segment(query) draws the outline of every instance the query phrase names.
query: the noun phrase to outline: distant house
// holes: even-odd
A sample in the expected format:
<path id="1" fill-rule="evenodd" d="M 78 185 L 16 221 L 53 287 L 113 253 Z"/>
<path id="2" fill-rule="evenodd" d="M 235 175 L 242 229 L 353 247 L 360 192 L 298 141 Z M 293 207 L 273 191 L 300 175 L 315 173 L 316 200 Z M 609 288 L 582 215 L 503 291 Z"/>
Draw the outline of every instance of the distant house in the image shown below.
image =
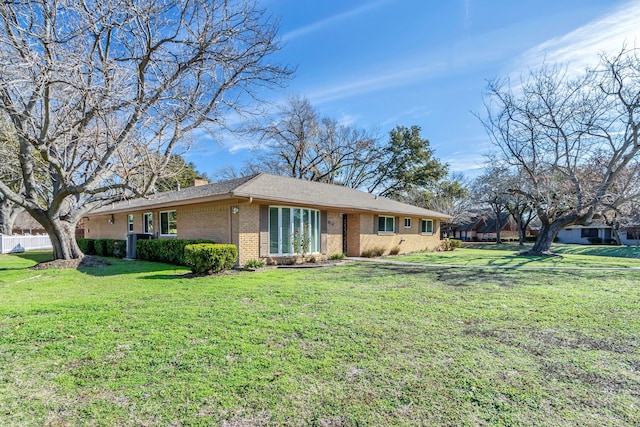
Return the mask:
<path id="1" fill-rule="evenodd" d="M 467 220 L 459 222 L 455 224 L 447 223 L 443 224 L 443 231 L 451 237 L 465 241 L 495 241 L 496 237 L 496 216 L 489 213 L 476 214 Z M 508 213 L 503 213 L 500 217 L 500 222 L 501 238 L 518 238 L 518 227 Z"/>
<path id="2" fill-rule="evenodd" d="M 560 230 L 558 234 L 558 242 L 570 244 L 592 244 L 593 242 L 602 243 L 612 243 L 615 238 L 612 227 L 600 222 L 595 222 L 587 226 L 577 225 L 569 226 Z M 640 245 L 640 227 L 629 227 L 619 231 L 621 240 L 621 244 L 628 245 Z"/>
<path id="3" fill-rule="evenodd" d="M 219 243 L 232 243 L 238 247 L 240 265 L 252 259 L 264 259 L 270 262 L 278 262 L 278 258 L 291 256 L 301 241 L 307 243 L 307 253 L 323 257 L 343 253 L 349 256 L 358 256 L 368 250 L 379 248 L 388 253 L 396 250 L 402 253 L 437 247 L 440 242 L 440 221 L 451 219 L 448 215 L 421 208 L 345 187 L 260 173 L 255 175 L 217 183 L 190 187 L 175 191 L 158 193 L 147 197 L 124 201 L 96 210 L 85 218 L 85 235 L 89 238 L 113 238 L 124 239 L 128 233 L 143 233 L 159 239 L 184 238 L 207 238 Z"/>

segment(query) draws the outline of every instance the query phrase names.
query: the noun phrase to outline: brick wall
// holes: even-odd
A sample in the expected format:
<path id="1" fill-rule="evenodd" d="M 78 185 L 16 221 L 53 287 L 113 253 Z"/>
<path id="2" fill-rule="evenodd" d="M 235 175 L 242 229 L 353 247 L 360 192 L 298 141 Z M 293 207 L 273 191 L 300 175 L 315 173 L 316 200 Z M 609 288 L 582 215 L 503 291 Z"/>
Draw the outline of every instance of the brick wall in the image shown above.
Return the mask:
<path id="1" fill-rule="evenodd" d="M 237 244 L 239 252 L 239 257 L 238 264 L 243 265 L 248 261 L 252 259 L 260 259 L 259 251 L 260 245 L 260 206 L 256 204 L 245 205 L 238 205 L 238 213 L 231 216 L 236 217 L 233 221 L 232 233 L 237 236 Z"/>
<path id="2" fill-rule="evenodd" d="M 433 234 L 429 235 L 424 235 L 419 233 L 420 222 L 421 218 L 411 217 L 411 228 L 404 229 L 404 216 L 396 217 L 395 233 L 385 233 L 381 234 L 374 231 L 374 220 L 375 216 L 372 214 L 361 214 L 360 221 L 360 254 L 364 251 L 376 248 L 383 248 L 385 254 L 389 254 L 390 251 L 398 249 L 400 253 L 407 253 L 425 249 L 434 250 L 440 243 L 440 221 L 433 218 Z"/>

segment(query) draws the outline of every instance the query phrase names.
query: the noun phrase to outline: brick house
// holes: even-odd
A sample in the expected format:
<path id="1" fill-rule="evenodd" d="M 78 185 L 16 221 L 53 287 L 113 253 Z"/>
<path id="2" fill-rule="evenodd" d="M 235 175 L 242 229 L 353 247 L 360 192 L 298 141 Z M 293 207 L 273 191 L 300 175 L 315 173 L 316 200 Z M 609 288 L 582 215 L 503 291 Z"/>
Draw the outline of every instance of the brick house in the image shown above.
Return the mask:
<path id="1" fill-rule="evenodd" d="M 268 262 L 277 262 L 279 258 L 290 257 L 304 243 L 307 247 L 306 253 L 322 258 L 341 253 L 351 256 L 358 256 L 368 249 L 381 248 L 386 253 L 396 250 L 401 253 L 434 248 L 440 244 L 440 221 L 450 219 L 450 216 L 345 187 L 261 173 L 255 175 L 213 184 L 199 185 L 175 191 L 157 193 L 144 198 L 132 199 L 106 206 L 89 214 L 84 220 L 86 237 L 124 239 L 128 233 L 144 233 L 160 239 L 181 238 L 187 239 L 200 238 L 210 239 L 218 243 L 232 243 L 238 247 L 240 266 L 252 259 L 262 259 Z"/>

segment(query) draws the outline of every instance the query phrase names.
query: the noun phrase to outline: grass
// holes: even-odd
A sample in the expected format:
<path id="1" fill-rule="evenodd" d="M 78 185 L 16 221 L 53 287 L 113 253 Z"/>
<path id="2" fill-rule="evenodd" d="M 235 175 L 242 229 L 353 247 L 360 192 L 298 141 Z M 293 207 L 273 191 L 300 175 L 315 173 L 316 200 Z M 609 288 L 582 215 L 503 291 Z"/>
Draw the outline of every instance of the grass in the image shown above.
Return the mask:
<path id="1" fill-rule="evenodd" d="M 26 267 L 46 258 L 46 253 L 0 257 L 0 425 L 327 425 L 582 425 L 601 426 L 638 425 L 640 421 L 640 271 L 580 271 L 474 270 L 361 263 L 321 269 L 283 269 L 186 279 L 182 269 L 162 264 L 117 260 L 111 266 L 72 270 L 30 270 Z"/>
<path id="2" fill-rule="evenodd" d="M 394 258 L 400 261 L 429 264 L 498 267 L 517 267 L 542 268 L 546 267 L 587 268 L 640 268 L 640 248 L 630 247 L 619 249 L 616 256 L 616 248 L 607 246 L 583 247 L 579 245 L 554 245 L 551 250 L 560 256 L 523 256 L 517 254 L 524 249 L 516 244 L 503 244 L 499 245 L 493 244 L 474 244 L 448 252 L 432 252 L 416 253 Z M 623 254 L 628 256 L 623 258 Z"/>

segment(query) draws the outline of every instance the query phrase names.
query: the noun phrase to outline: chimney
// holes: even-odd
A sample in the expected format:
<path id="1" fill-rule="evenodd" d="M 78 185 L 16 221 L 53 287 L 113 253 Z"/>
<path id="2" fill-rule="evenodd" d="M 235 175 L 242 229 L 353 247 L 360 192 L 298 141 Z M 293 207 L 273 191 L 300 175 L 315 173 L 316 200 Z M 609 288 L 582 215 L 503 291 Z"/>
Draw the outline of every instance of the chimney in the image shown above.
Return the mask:
<path id="1" fill-rule="evenodd" d="M 199 176 L 196 176 L 192 181 L 192 185 L 193 187 L 198 186 L 207 185 L 208 183 L 208 181 Z"/>

